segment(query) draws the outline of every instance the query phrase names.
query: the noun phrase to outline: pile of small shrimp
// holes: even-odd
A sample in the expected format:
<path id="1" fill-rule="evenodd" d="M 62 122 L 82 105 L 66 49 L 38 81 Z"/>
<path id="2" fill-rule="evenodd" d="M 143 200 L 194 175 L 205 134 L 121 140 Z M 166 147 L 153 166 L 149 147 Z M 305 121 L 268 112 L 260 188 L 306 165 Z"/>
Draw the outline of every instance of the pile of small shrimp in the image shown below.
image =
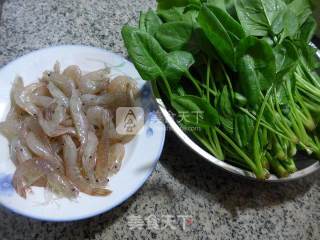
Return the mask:
<path id="1" fill-rule="evenodd" d="M 115 112 L 118 107 L 134 106 L 137 93 L 137 88 L 133 81 L 125 76 L 119 76 L 110 80 L 110 69 L 106 68 L 83 74 L 78 66 L 73 65 L 68 67 L 61 72 L 59 63 L 54 64 L 53 71 L 45 71 L 38 82 L 25 86 L 21 77 L 17 77 L 13 84 L 11 94 L 11 108 L 4 122 L 0 122 L 0 131 L 8 139 L 10 148 L 10 157 L 16 167 L 13 179 L 13 185 L 16 191 L 21 197 L 26 198 L 32 186 L 45 187 L 58 196 L 72 199 L 77 197 L 80 192 L 96 196 L 106 196 L 112 192 L 106 187 L 110 177 L 119 170 L 125 154 L 124 144 L 132 139 L 133 135 L 121 135 L 116 131 L 115 120 Z"/>

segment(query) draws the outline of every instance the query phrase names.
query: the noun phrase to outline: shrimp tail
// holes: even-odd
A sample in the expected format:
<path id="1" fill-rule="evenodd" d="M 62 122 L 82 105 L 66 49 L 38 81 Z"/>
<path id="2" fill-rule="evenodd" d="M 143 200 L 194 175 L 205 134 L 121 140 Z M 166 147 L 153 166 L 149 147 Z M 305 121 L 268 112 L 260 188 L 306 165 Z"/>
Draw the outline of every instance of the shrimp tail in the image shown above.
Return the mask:
<path id="1" fill-rule="evenodd" d="M 90 195 L 97 196 L 106 196 L 112 193 L 112 191 L 108 189 L 100 188 L 93 188 L 91 194 L 87 193 Z"/>

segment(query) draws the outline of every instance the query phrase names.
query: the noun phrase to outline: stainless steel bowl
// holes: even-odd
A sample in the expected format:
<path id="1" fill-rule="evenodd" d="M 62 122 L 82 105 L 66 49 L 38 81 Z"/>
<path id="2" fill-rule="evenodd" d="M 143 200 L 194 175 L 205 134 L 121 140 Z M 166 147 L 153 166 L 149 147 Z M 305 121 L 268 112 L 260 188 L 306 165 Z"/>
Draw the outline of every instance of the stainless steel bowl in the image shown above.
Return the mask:
<path id="1" fill-rule="evenodd" d="M 238 167 L 232 165 L 227 162 L 219 160 L 214 156 L 206 151 L 189 137 L 179 126 L 169 112 L 161 98 L 156 98 L 156 101 L 160 110 L 163 115 L 165 120 L 170 127 L 181 140 L 194 151 L 202 157 L 213 164 L 231 173 L 248 178 L 255 180 L 258 180 L 252 172 L 244 170 Z M 298 179 L 306 176 L 320 169 L 320 165 L 319 161 L 309 158 L 305 156 L 299 156 L 296 162 L 297 167 L 299 170 L 285 178 L 279 178 L 275 175 L 271 174 L 269 178 L 263 181 L 270 182 L 286 182 Z M 320 50 L 318 50 L 317 55 L 320 60 Z"/>

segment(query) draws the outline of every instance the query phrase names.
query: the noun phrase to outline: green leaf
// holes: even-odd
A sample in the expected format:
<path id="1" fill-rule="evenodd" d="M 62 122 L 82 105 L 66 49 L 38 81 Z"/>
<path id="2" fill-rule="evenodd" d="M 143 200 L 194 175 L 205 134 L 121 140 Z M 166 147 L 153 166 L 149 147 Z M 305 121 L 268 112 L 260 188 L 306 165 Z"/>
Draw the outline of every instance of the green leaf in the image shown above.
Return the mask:
<path id="1" fill-rule="evenodd" d="M 312 14 L 311 7 L 309 0 L 294 0 L 287 6 L 293 11 L 296 16 L 300 26 L 306 21 L 308 17 Z"/>
<path id="2" fill-rule="evenodd" d="M 231 104 L 230 95 L 227 86 L 224 86 L 222 91 L 219 97 L 219 112 L 220 112 L 222 116 L 228 117 L 233 115 L 232 102 Z"/>
<path id="3" fill-rule="evenodd" d="M 310 70 L 314 70 L 320 67 L 320 63 L 319 59 L 316 54 L 317 53 L 317 49 L 316 48 L 311 46 L 307 43 L 303 42 L 296 42 L 295 44 L 297 45 L 299 50 L 300 56 L 303 62 L 308 66 Z"/>
<path id="4" fill-rule="evenodd" d="M 314 35 L 316 31 L 317 27 L 317 23 L 313 17 L 314 16 L 309 16 L 309 17 L 304 23 L 301 27 L 301 29 L 299 33 L 298 33 L 296 37 L 301 41 L 306 42 L 304 43 L 309 43 Z"/>
<path id="5" fill-rule="evenodd" d="M 286 40 L 281 44 L 277 45 L 273 50 L 275 56 L 276 66 L 276 77 L 277 81 L 281 80 L 282 79 L 284 75 L 292 73 L 293 69 L 294 71 L 296 67 L 297 66 L 299 57 L 297 51 L 295 47 L 290 41 Z"/>
<path id="6" fill-rule="evenodd" d="M 185 48 L 189 41 L 192 35 L 193 28 L 190 24 L 183 22 L 179 21 L 181 22 L 169 22 L 161 25 L 155 35 L 156 38 L 162 46 L 165 49 L 169 51 L 181 50 Z"/>
<path id="7" fill-rule="evenodd" d="M 201 127 L 213 127 L 219 123 L 219 117 L 218 113 L 205 99 L 198 97 L 190 95 L 180 96 L 174 95 L 171 100 L 171 104 L 181 117 L 180 113 L 181 114 L 185 114 L 186 121 L 182 122 L 189 125 L 193 125 Z"/>
<path id="8" fill-rule="evenodd" d="M 191 4 L 195 4 L 200 5 L 201 3 L 201 1 L 199 0 L 157 0 L 158 3 L 157 8 L 158 9 L 169 9 L 173 7 L 182 7 Z"/>
<path id="9" fill-rule="evenodd" d="M 161 20 L 155 12 L 151 10 L 150 10 L 146 12 L 144 19 L 145 31 L 152 35 L 153 36 L 160 26 L 161 26 L 162 22 Z"/>
<path id="10" fill-rule="evenodd" d="M 257 39 L 258 38 L 250 36 L 241 40 L 237 49 L 237 67 L 239 74 L 239 83 L 243 94 L 247 97 L 250 104 L 253 105 L 259 103 L 260 96 L 260 92 L 269 88 L 275 80 L 276 68 L 275 61 L 275 57 L 273 53 L 272 49 L 265 41 Z"/>
<path id="11" fill-rule="evenodd" d="M 166 65 L 166 61 L 167 53 L 163 50 L 158 42 L 150 35 L 135 28 L 128 26 L 124 26 L 122 29 L 122 36 L 129 55 L 133 62 L 135 66 L 144 80 L 154 80 L 164 75 L 163 70 Z"/>
<path id="12" fill-rule="evenodd" d="M 159 16 L 162 20 L 166 22 L 179 21 L 184 21 L 184 7 L 174 7 L 169 9 L 163 10 L 158 10 L 157 12 Z"/>
<path id="13" fill-rule="evenodd" d="M 169 82 L 175 82 L 179 81 L 183 74 L 187 72 L 190 67 L 194 62 L 193 56 L 189 52 L 181 51 L 173 51 L 175 52 L 171 52 L 168 54 L 166 67 L 164 71 L 165 76 L 171 81 Z"/>
<path id="14" fill-rule="evenodd" d="M 283 20 L 284 28 L 282 33 L 281 34 L 281 41 L 287 37 L 292 37 L 296 34 L 299 29 L 299 23 L 296 16 L 293 11 L 289 8 L 288 7 L 284 15 Z"/>
<path id="15" fill-rule="evenodd" d="M 207 6 L 203 6 L 200 11 L 198 19 L 198 22 L 207 37 L 216 50 L 221 59 L 232 69 L 235 70 L 235 57 L 234 46 L 232 41 L 227 31 L 219 20 L 211 10 Z"/>
<path id="16" fill-rule="evenodd" d="M 252 119 L 248 116 L 245 114 L 241 113 L 237 113 L 234 120 L 234 131 L 235 137 L 238 136 L 236 139 L 238 143 L 240 143 L 242 147 L 244 147 L 248 145 L 251 141 L 254 129 L 254 123 Z"/>
<path id="17" fill-rule="evenodd" d="M 286 4 L 281 0 L 235 0 L 235 5 L 238 17 L 247 35 L 260 36 L 265 36 L 269 34 L 269 33 L 278 34 L 283 30 L 283 16 L 286 10 Z"/>
<path id="18" fill-rule="evenodd" d="M 141 31 L 145 31 L 146 33 L 145 21 L 146 13 L 145 13 L 141 11 L 140 13 L 139 24 L 139 28 Z"/>
<path id="19" fill-rule="evenodd" d="M 227 31 L 229 35 L 229 36 L 233 36 L 238 40 L 233 44 L 237 44 L 239 40 L 245 37 L 246 36 L 244 31 L 241 25 L 232 17 L 225 11 L 215 6 L 206 5 L 217 18 L 223 26 Z"/>
<path id="20" fill-rule="evenodd" d="M 215 6 L 225 11 L 226 11 L 226 7 L 225 0 L 207 0 L 207 4 L 213 6 Z"/>

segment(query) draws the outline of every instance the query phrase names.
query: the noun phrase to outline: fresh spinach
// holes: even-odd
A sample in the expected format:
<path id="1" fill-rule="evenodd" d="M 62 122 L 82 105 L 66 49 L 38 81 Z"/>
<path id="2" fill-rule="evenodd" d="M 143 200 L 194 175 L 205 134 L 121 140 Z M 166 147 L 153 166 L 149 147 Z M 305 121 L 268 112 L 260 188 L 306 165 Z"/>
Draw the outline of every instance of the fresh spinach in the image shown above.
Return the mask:
<path id="1" fill-rule="evenodd" d="M 241 40 L 237 48 L 237 68 L 239 73 L 239 77 L 240 85 L 242 92 L 248 99 L 250 104 L 254 105 L 259 103 L 260 96 L 260 92 L 267 89 L 272 85 L 275 80 L 276 72 L 275 56 L 274 55 L 271 47 L 264 41 L 252 36 L 250 36 Z"/>
<path id="2" fill-rule="evenodd" d="M 238 17 L 240 21 L 243 28 L 248 35 L 259 36 L 265 36 L 269 34 L 279 34 L 283 29 L 283 17 L 287 7 L 285 3 L 281 0 L 235 0 L 235 5 Z"/>
<path id="3" fill-rule="evenodd" d="M 189 24 L 182 21 L 177 21 L 179 22 L 169 22 L 161 25 L 155 35 L 156 38 L 162 46 L 165 49 L 169 51 L 182 50 L 186 47 L 189 42 L 193 32 L 193 26 Z"/>
<path id="4" fill-rule="evenodd" d="M 235 52 L 233 42 L 230 37 L 227 31 L 219 20 L 208 6 L 205 5 L 201 8 L 198 19 L 198 22 L 205 34 L 214 47 L 221 58 L 231 69 L 235 70 Z"/>

